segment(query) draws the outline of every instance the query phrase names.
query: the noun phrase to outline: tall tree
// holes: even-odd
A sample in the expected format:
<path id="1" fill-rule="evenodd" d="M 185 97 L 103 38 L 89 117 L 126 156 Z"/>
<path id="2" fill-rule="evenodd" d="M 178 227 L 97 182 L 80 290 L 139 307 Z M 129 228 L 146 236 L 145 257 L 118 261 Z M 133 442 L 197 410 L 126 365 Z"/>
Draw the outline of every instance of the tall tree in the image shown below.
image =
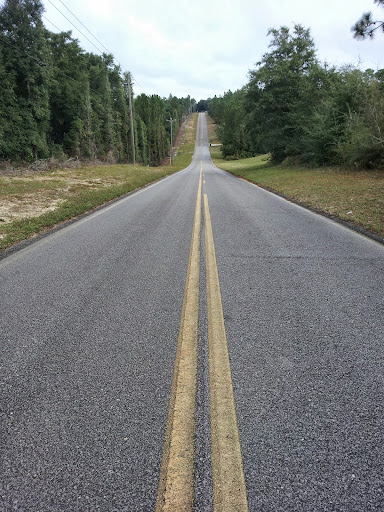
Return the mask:
<path id="1" fill-rule="evenodd" d="M 109 80 L 111 88 L 112 99 L 113 121 L 115 135 L 114 152 L 118 161 L 127 161 L 128 157 L 128 142 L 129 114 L 125 88 L 122 78 L 120 66 L 113 65 L 109 67 Z"/>
<path id="2" fill-rule="evenodd" d="M 380 78 L 383 71 L 375 73 L 372 69 L 364 72 L 353 69 L 353 73 L 349 73 L 346 78 L 349 83 L 351 103 L 344 117 L 344 130 L 338 141 L 338 153 L 343 163 L 349 166 L 362 168 L 377 167 L 383 167 L 384 163 L 384 100 L 383 87 Z"/>
<path id="3" fill-rule="evenodd" d="M 240 158 L 252 155 L 250 148 L 248 132 L 246 125 L 247 114 L 245 108 L 244 96 L 245 94 L 245 88 L 233 92 L 229 91 L 220 98 L 215 97 L 208 100 L 208 110 L 217 124 L 217 132 L 222 144 L 222 153 L 225 158 L 230 157 Z"/>
<path id="4" fill-rule="evenodd" d="M 92 129 L 98 154 L 97 156 L 105 157 L 109 154 L 113 154 L 115 139 L 115 135 L 114 118 L 112 110 L 113 102 L 111 86 L 109 79 L 109 67 L 113 65 L 113 56 L 105 54 L 101 57 L 93 54 L 87 54 L 88 60 L 92 107 Z"/>
<path id="5" fill-rule="evenodd" d="M 86 95 L 88 91 L 88 74 L 86 68 L 86 59 L 83 51 L 76 40 L 72 39 L 70 31 L 57 34 L 48 32 L 47 37 L 50 47 L 52 72 L 49 89 L 50 115 L 50 123 L 51 127 L 50 134 L 51 144 L 60 147 L 67 154 L 73 156 L 80 156 L 88 151 L 82 147 L 82 142 L 86 128 L 82 118 L 83 106 L 86 101 Z"/>
<path id="6" fill-rule="evenodd" d="M 0 90 L 0 158 L 7 159 L 17 159 L 22 149 L 21 143 L 22 139 L 20 132 L 22 127 L 18 117 L 18 111 L 17 98 L 14 91 L 15 85 L 14 75 L 8 72 L 5 68 L 3 60 L 1 39 L 0 41 L 0 81 L 1 85 Z"/>
<path id="7" fill-rule="evenodd" d="M 48 94 L 49 68 L 48 64 L 49 54 L 45 31 L 41 18 L 43 10 L 43 6 L 40 0 L 6 0 L 0 11 L 0 37 L 3 44 L 3 60 L 5 72 L 13 76 L 14 84 L 14 91 L 17 101 L 18 119 L 14 121 L 15 125 L 15 137 L 19 137 L 17 145 L 20 149 L 19 157 L 30 160 L 48 155 L 47 136 L 49 129 L 49 111 Z"/>
<path id="8" fill-rule="evenodd" d="M 288 156 L 295 156 L 298 152 L 298 143 L 303 133 L 303 126 L 312 108 L 315 91 L 312 80 L 312 72 L 318 64 L 315 53 L 315 47 L 309 30 L 295 24 L 292 35 L 288 27 L 282 27 L 278 29 L 271 29 L 268 34 L 272 36 L 272 40 L 269 46 L 270 51 L 262 56 L 261 61 L 257 63 L 258 68 L 250 73 L 250 81 L 247 87 L 246 103 L 250 116 L 249 128 L 259 147 L 263 147 L 265 151 L 270 152 L 273 160 L 279 162 Z"/>
<path id="9" fill-rule="evenodd" d="M 53 33 L 44 28 L 41 19 L 43 8 L 41 0 L 6 0 L 0 11 L 0 158 L 16 160 L 31 160 L 52 155 L 64 155 L 126 162 L 130 155 L 130 142 L 131 130 L 127 99 L 124 85 L 127 78 L 122 75 L 120 67 L 115 64 L 112 55 L 105 54 L 101 56 L 84 52 L 70 32 Z M 193 109 L 196 102 L 189 97 L 180 99 L 171 95 L 167 99 L 154 95 L 150 96 L 142 95 L 133 101 L 137 106 L 133 121 L 133 129 L 135 136 L 135 149 L 141 161 L 153 165 L 161 164 L 170 148 L 170 127 L 166 120 L 168 115 L 179 123 Z"/>

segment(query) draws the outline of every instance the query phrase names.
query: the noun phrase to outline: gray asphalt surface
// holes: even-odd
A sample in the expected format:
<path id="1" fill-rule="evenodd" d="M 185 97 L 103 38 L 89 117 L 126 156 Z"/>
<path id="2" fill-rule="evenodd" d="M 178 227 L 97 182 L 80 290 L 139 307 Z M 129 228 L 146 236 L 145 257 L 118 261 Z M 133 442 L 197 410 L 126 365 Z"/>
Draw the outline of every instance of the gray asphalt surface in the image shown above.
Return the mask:
<path id="1" fill-rule="evenodd" d="M 203 191 L 209 200 L 231 362 L 250 511 L 384 511 L 384 329 L 383 324 L 384 246 L 217 169 L 210 162 L 205 123 L 200 115 L 195 159 L 189 168 L 41 240 L 0 262 L 0 316 L 1 467 L 0 512 L 145 511 L 154 510 L 165 426 L 189 252 L 200 165 L 204 173 Z M 196 511 L 212 509 L 211 488 L 204 265 L 202 257 L 201 308 L 198 401 Z"/>
<path id="2" fill-rule="evenodd" d="M 155 505 L 169 397 L 189 253 L 200 167 L 198 160 L 189 169 L 173 176 L 42 240 L 0 262 L 1 316 L 0 322 L 1 456 L 0 511 L 64 511 L 152 511 Z"/>
<path id="3" fill-rule="evenodd" d="M 237 408 L 250 511 L 383 511 L 384 505 L 384 247 L 337 224 L 212 167 L 205 165 L 205 189 L 210 205 Z"/>

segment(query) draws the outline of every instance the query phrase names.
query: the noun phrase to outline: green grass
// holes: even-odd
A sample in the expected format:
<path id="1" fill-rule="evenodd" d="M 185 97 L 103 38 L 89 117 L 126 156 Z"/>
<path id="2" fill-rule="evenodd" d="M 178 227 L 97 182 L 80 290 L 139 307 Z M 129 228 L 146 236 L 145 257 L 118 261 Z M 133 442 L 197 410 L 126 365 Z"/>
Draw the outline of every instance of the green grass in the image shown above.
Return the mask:
<path id="1" fill-rule="evenodd" d="M 55 209 L 37 215 L 20 218 L 7 222 L 5 218 L 0 218 L 0 252 L 14 244 L 51 228 L 60 223 L 82 214 L 110 201 L 182 169 L 190 164 L 194 150 L 197 119 L 195 114 L 187 127 L 173 164 L 155 168 L 136 165 L 115 165 L 90 167 L 83 167 L 75 169 L 61 169 L 51 172 L 42 172 L 17 178 L 7 177 L 0 177 L 0 204 L 9 201 L 15 204 L 19 204 L 21 210 L 26 206 L 37 207 L 41 210 L 51 205 L 55 201 Z"/>
<path id="2" fill-rule="evenodd" d="M 170 174 L 169 170 L 161 170 L 135 167 L 126 165 L 124 171 L 123 166 L 111 166 L 110 171 L 116 176 L 120 176 L 124 181 L 118 185 L 106 186 L 102 188 L 91 188 L 90 186 L 82 185 L 76 186 L 72 185 L 68 191 L 63 195 L 61 204 L 54 210 L 40 215 L 16 220 L 8 224 L 0 224 L 0 230 L 3 236 L 0 240 L 0 250 L 4 250 L 11 245 L 34 235 L 65 221 L 95 208 L 98 206 Z M 88 169 L 86 173 L 91 173 L 93 169 Z M 16 196 L 20 197 L 20 191 L 18 191 Z M 60 191 L 55 192 L 60 196 Z"/>
<path id="3" fill-rule="evenodd" d="M 384 238 L 384 171 L 359 171 L 336 168 L 317 168 L 313 169 L 280 165 L 273 165 L 269 162 L 268 155 L 256 157 L 232 161 L 226 161 L 221 158 L 214 157 L 214 161 L 217 166 L 247 180 L 293 199 L 305 205 L 327 213 L 342 220 L 350 222 Z"/>
<path id="4" fill-rule="evenodd" d="M 20 195 L 38 192 L 41 191 L 56 190 L 66 185 L 64 181 L 54 180 L 47 182 L 43 181 L 27 180 L 4 178 L 0 177 L 0 190 L 2 196 L 7 195 Z"/>
<path id="5" fill-rule="evenodd" d="M 192 122 L 186 128 L 184 135 L 182 136 L 181 145 L 176 151 L 176 155 L 173 161 L 173 165 L 169 166 L 176 171 L 181 170 L 187 167 L 191 162 L 194 151 L 196 134 L 198 116 L 195 112 L 192 117 Z"/>
<path id="6" fill-rule="evenodd" d="M 251 158 L 228 161 L 222 158 L 220 148 L 211 147 L 211 153 L 213 161 L 218 167 L 261 186 L 284 195 L 302 204 L 331 215 L 360 227 L 380 237 L 384 237 L 384 170 L 370 170 L 360 171 L 344 169 L 334 167 L 326 168 L 308 168 L 296 166 L 276 165 L 271 164 L 268 155 L 264 155 Z M 208 120 L 209 138 L 216 138 L 215 126 L 211 119 Z"/>

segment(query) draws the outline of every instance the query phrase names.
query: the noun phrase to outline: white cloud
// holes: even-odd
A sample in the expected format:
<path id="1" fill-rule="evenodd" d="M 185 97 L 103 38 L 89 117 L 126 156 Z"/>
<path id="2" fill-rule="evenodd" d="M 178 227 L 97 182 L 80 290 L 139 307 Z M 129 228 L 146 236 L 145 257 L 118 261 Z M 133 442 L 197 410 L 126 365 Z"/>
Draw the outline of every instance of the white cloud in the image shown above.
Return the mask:
<path id="1" fill-rule="evenodd" d="M 372 67 L 376 69 L 384 66 L 383 56 L 384 35 L 378 34 L 374 41 L 357 41 L 353 39 L 350 28 L 363 12 L 371 10 L 378 17 L 383 17 L 384 9 L 374 5 L 373 0 L 324 0 L 320 2 L 309 2 L 305 0 L 269 0 L 263 3 L 247 0 L 170 0 L 166 4 L 153 0 L 107 0 L 67 0 L 66 4 L 79 18 L 133 75 L 142 88 L 149 94 L 185 96 L 189 94 L 197 100 L 239 88 L 247 83 L 247 73 L 268 49 L 269 39 L 266 34 L 269 28 L 298 23 L 310 28 L 321 60 L 336 65 L 361 63 L 361 68 Z M 82 36 L 46 1 L 46 16 L 62 30 L 73 29 L 73 34 L 87 51 L 97 52 L 95 48 Z M 71 17 L 59 0 L 51 0 L 65 15 Z M 74 18 L 73 23 L 90 37 Z M 141 87 L 135 87 L 136 94 L 142 92 Z M 47 23 L 48 28 L 56 30 Z"/>

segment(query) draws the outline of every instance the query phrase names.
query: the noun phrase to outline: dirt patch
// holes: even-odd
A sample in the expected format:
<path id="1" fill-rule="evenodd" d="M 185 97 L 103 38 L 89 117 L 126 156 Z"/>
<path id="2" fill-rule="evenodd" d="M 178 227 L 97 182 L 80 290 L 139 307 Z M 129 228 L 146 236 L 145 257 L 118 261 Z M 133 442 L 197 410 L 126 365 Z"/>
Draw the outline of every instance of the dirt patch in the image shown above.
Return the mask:
<path id="1" fill-rule="evenodd" d="M 95 189 L 109 187 L 119 183 L 119 180 L 112 177 L 104 178 L 100 178 L 84 179 L 84 176 L 69 175 L 64 171 L 59 171 L 47 174 L 45 173 L 37 174 L 29 172 L 26 174 L 12 177 L 8 176 L 3 178 L 0 184 L 0 233 L 1 231 L 1 226 L 18 219 L 25 218 L 35 217 L 47 212 L 55 210 L 65 199 L 72 190 L 80 187 L 83 188 Z M 36 191 L 24 192 L 7 193 L 6 189 L 7 185 L 12 185 L 14 179 L 18 185 L 23 184 L 26 189 L 39 187 Z M 58 181 L 61 185 L 58 187 Z M 3 183 L 3 191 L 1 186 Z"/>
<path id="2" fill-rule="evenodd" d="M 47 201 L 43 201 L 41 196 L 37 197 L 30 195 L 22 200 L 12 200 L 8 199 L 2 200 L 0 207 L 0 220 L 2 224 L 6 224 L 15 220 L 22 218 L 27 218 L 37 216 L 47 212 L 55 210 L 62 201 L 62 199 L 48 199 Z M 1 223 L 0 225 L 0 233 L 1 231 Z"/>
<path id="3" fill-rule="evenodd" d="M 206 117 L 207 121 L 207 125 L 209 142 L 212 146 L 221 146 L 221 142 L 217 136 L 217 126 L 212 118 L 208 115 Z"/>

